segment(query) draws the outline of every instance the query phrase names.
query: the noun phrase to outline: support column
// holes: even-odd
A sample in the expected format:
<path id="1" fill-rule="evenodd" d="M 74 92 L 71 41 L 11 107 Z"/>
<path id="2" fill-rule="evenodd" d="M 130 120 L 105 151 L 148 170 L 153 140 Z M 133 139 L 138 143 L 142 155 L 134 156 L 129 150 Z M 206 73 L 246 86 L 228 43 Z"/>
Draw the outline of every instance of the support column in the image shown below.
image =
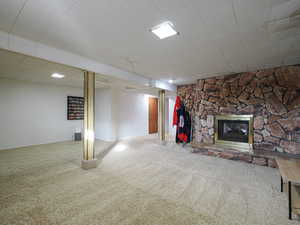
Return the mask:
<path id="1" fill-rule="evenodd" d="M 85 169 L 89 169 L 97 167 L 97 161 L 95 157 L 94 143 L 95 141 L 95 106 L 95 73 L 86 71 L 84 73 L 84 134 L 83 149 L 83 153 L 82 168 Z"/>
<path id="2" fill-rule="evenodd" d="M 166 138 L 165 137 L 165 90 L 160 90 L 159 93 L 159 134 L 160 142 L 161 140 L 164 144 Z"/>

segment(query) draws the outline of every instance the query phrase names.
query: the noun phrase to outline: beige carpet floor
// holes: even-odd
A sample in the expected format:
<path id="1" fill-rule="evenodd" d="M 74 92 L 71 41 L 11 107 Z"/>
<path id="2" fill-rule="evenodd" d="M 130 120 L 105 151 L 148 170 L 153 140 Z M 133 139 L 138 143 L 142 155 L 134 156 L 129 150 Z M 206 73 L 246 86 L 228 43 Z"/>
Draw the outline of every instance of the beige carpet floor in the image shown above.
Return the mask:
<path id="1" fill-rule="evenodd" d="M 279 172 L 275 169 L 222 159 L 192 154 L 187 149 L 172 143 L 162 146 L 154 136 L 123 141 L 116 144 L 108 152 L 106 148 L 112 144 L 97 141 L 96 148 L 97 154 L 102 160 L 98 168 L 87 171 L 80 169 L 80 162 L 82 154 L 81 143 L 66 142 L 0 151 L 0 225 L 20 225 L 24 224 L 39 225 L 65 225 L 187 225 L 191 224 L 208 225 L 226 224 L 231 225 L 279 225 L 300 224 L 297 219 L 288 221 L 287 199 L 285 194 L 280 193 Z"/>

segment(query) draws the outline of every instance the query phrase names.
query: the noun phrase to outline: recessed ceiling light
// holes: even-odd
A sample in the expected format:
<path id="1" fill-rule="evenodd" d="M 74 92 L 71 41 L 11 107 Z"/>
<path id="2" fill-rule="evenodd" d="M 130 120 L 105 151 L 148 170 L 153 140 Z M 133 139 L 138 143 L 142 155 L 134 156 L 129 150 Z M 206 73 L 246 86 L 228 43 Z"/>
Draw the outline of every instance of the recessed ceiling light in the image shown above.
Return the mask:
<path id="1" fill-rule="evenodd" d="M 171 36 L 179 34 L 175 29 L 173 24 L 171 22 L 167 21 L 167 22 L 162 23 L 152 28 L 151 31 L 153 33 L 161 39 L 167 38 Z"/>
<path id="2" fill-rule="evenodd" d="M 53 73 L 51 76 L 51 77 L 59 79 L 61 79 L 65 77 L 64 75 L 57 73 Z"/>
<path id="3" fill-rule="evenodd" d="M 175 80 L 170 79 L 168 82 L 172 84 L 174 81 Z"/>

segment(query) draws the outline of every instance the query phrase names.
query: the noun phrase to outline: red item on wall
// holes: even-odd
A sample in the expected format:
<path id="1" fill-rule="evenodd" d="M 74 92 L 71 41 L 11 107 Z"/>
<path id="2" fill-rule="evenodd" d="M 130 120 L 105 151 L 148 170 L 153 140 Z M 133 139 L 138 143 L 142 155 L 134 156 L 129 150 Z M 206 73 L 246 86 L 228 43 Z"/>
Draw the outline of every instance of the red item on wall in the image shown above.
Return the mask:
<path id="1" fill-rule="evenodd" d="M 178 118 L 177 111 L 180 107 L 181 105 L 181 101 L 179 96 L 176 97 L 175 107 L 174 105 L 173 120 L 173 126 L 177 125 Z"/>

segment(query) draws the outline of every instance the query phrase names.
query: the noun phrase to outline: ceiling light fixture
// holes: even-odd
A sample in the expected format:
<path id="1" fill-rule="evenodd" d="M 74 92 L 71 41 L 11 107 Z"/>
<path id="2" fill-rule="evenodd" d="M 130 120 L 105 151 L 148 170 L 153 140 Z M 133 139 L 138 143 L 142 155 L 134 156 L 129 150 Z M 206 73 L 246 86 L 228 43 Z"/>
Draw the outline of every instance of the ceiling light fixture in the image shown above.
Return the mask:
<path id="1" fill-rule="evenodd" d="M 163 39 L 167 38 L 171 36 L 177 35 L 180 33 L 176 31 L 173 24 L 169 21 L 162 23 L 156 26 L 149 30 L 161 39 Z"/>
<path id="2" fill-rule="evenodd" d="M 64 75 L 58 73 L 54 73 L 50 76 L 53 78 L 61 79 L 65 77 Z"/>
<path id="3" fill-rule="evenodd" d="M 175 80 L 170 79 L 168 82 L 172 84 L 174 81 Z"/>

